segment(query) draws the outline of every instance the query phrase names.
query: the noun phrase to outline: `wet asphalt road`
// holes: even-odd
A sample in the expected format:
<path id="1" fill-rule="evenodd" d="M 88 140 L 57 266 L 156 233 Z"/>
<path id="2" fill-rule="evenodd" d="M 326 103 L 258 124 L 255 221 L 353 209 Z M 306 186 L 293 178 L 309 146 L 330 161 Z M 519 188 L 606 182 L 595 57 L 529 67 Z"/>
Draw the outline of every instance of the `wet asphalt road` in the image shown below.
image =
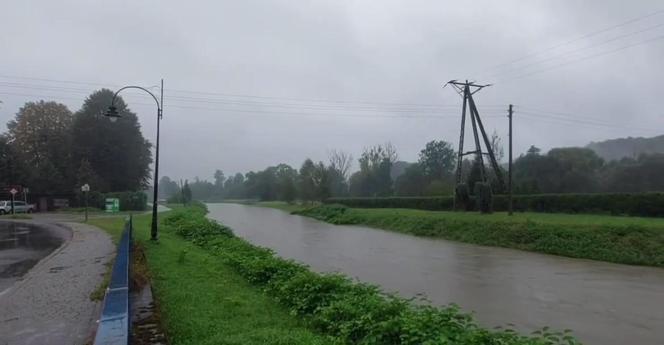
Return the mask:
<path id="1" fill-rule="evenodd" d="M 68 222 L 72 217 L 45 214 L 33 216 L 34 220 L 24 221 L 12 227 L 4 225 L 2 232 L 3 245 L 0 249 L 0 272 L 4 272 L 3 289 L 0 293 L 0 345 L 56 345 L 67 344 L 80 345 L 87 344 L 96 326 L 100 302 L 91 300 L 90 295 L 101 283 L 109 261 L 114 257 L 114 247 L 109 235 L 103 231 L 87 225 Z"/>
<path id="2" fill-rule="evenodd" d="M 232 228 L 237 234 L 256 244 L 274 249 L 281 256 L 305 263 L 319 271 L 339 271 L 363 281 L 378 284 L 386 290 L 408 297 L 424 294 L 434 304 L 456 303 L 466 311 L 475 311 L 479 322 L 488 327 L 511 324 L 525 333 L 548 325 L 557 330 L 570 329 L 586 344 L 595 345 L 664 345 L 664 269 L 613 264 L 595 261 L 574 259 L 500 248 L 477 246 L 436 239 L 430 239 L 363 227 L 349 226 L 336 226 L 272 209 L 233 204 L 209 204 L 210 217 Z"/>

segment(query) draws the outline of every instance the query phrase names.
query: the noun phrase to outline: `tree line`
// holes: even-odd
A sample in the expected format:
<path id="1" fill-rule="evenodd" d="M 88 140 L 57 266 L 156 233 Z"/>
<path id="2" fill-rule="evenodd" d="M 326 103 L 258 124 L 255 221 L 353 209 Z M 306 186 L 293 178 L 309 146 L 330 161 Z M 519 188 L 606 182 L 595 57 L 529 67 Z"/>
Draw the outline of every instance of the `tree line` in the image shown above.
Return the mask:
<path id="1" fill-rule="evenodd" d="M 411 163 L 400 161 L 395 147 L 389 143 L 365 148 L 357 160 L 358 169 L 351 173 L 354 161 L 351 155 L 342 151 L 329 151 L 327 162 L 306 159 L 298 169 L 283 163 L 263 170 L 226 176 L 220 169 L 216 171 L 212 182 L 199 179 L 177 183 L 165 175 L 160 182 L 160 195 L 164 198 L 181 195 L 182 188 L 187 188 L 191 198 L 212 201 L 235 199 L 281 200 L 290 202 L 296 200 L 308 201 L 321 200 L 330 197 L 348 197 L 425 196 L 452 195 L 455 182 L 457 153 L 451 143 L 440 140 L 432 140 L 420 152 L 417 162 Z M 606 162 L 591 149 L 577 147 L 555 148 L 544 154 L 534 145 L 529 150 L 515 159 L 513 166 L 513 191 L 518 194 L 664 191 L 664 154 L 648 154 Z M 465 159 L 462 163 L 461 171 L 463 182 L 467 184 L 472 195 L 476 193 L 474 186 L 480 180 L 480 163 L 473 159 Z M 499 185 L 490 167 L 485 168 L 494 193 L 506 193 L 504 186 Z M 494 152 L 499 161 L 505 157 L 499 136 L 494 135 L 492 140 Z M 501 162 L 504 177 L 507 173 L 505 162 Z"/>
<path id="2" fill-rule="evenodd" d="M 91 190 L 99 192 L 140 191 L 148 187 L 150 181 L 151 143 L 143 137 L 136 114 L 131 111 L 121 97 L 117 97 L 115 103 L 122 117 L 115 122 L 110 122 L 103 114 L 111 103 L 113 92 L 105 88 L 94 92 L 87 97 L 79 110 L 73 112 L 63 104 L 44 100 L 25 103 L 7 125 L 7 132 L 0 134 L 0 184 L 7 186 L 17 185 L 29 188 L 32 194 L 52 195 L 78 193 L 83 184 L 90 184 Z"/>

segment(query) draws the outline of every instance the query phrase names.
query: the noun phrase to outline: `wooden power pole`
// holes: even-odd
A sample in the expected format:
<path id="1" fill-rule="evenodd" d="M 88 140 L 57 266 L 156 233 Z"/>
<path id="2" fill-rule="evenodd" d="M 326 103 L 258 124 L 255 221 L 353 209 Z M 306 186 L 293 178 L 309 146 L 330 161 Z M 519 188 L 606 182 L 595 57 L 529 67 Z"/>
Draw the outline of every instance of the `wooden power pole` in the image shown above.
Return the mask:
<path id="1" fill-rule="evenodd" d="M 508 175 L 508 190 L 509 206 L 508 213 L 510 216 L 513 215 L 513 206 L 512 183 L 512 171 L 513 149 L 513 134 L 512 130 L 513 110 L 513 105 L 510 103 L 508 112 L 509 124 L 509 157 L 508 170 L 509 168 Z"/>

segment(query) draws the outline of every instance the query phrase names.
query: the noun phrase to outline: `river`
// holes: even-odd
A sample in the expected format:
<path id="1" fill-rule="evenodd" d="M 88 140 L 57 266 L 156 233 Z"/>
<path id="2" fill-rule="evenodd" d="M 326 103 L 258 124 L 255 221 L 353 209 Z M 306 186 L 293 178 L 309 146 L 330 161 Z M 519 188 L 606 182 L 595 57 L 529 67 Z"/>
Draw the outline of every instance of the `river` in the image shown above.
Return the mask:
<path id="1" fill-rule="evenodd" d="M 424 295 L 431 303 L 439 305 L 455 303 L 465 311 L 473 311 L 479 323 L 487 327 L 511 325 L 524 333 L 548 326 L 558 330 L 572 329 L 576 337 L 589 345 L 664 345 L 664 269 L 613 264 L 595 261 L 574 259 L 507 249 L 472 245 L 437 239 L 423 238 L 371 228 L 355 226 L 337 226 L 273 209 L 233 204 L 208 204 L 209 217 L 232 228 L 236 234 L 255 244 L 271 248 L 281 256 L 302 262 L 321 272 L 340 272 L 363 281 L 380 285 L 385 291 L 397 293 L 405 297 Z"/>

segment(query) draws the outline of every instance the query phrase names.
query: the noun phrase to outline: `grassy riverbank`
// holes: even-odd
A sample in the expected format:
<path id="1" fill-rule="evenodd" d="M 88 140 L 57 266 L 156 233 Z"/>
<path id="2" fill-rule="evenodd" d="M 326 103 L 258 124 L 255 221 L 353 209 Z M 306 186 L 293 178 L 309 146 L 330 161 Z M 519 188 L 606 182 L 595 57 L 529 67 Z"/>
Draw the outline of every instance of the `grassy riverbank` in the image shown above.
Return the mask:
<path id="1" fill-rule="evenodd" d="M 398 297 L 384 294 L 376 287 L 355 282 L 341 275 L 323 275 L 312 272 L 305 266 L 278 257 L 268 249 L 257 247 L 233 235 L 231 230 L 205 218 L 205 210 L 188 208 L 171 213 L 163 222 L 161 247 L 166 247 L 166 238 L 175 246 L 169 256 L 154 258 L 165 261 L 173 269 L 188 264 L 191 254 L 195 251 L 205 258 L 200 264 L 208 268 L 200 276 L 201 283 L 235 274 L 239 275 L 254 288 L 258 288 L 281 306 L 316 333 L 325 335 L 336 344 L 439 344 L 443 343 L 477 345 L 483 344 L 532 345 L 577 344 L 568 334 L 546 331 L 536 337 L 525 337 L 511 331 L 483 329 L 476 324 L 472 316 L 463 313 L 453 306 L 439 308 L 414 304 Z M 227 287 L 207 286 L 213 290 L 208 293 L 224 296 L 229 293 L 235 293 Z M 160 296 L 164 296 L 161 289 L 176 289 L 158 278 L 163 272 L 158 274 L 155 280 L 159 288 Z M 170 284 L 177 286 L 182 285 L 182 290 L 192 290 L 192 284 L 179 281 Z M 196 313 L 195 309 L 189 309 L 181 315 L 190 318 Z M 192 244 L 184 245 L 172 236 L 180 236 Z M 153 251 L 152 245 L 148 245 L 148 252 Z M 300 343 L 312 343 L 308 340 Z M 220 319 L 217 323 L 226 322 Z"/>
<path id="2" fill-rule="evenodd" d="M 349 208 L 337 205 L 326 205 L 294 212 L 334 224 L 363 225 L 421 236 L 437 237 L 451 240 L 482 245 L 504 247 L 550 254 L 628 264 L 664 267 L 664 219 L 655 218 L 621 217 L 594 215 L 578 215 L 535 213 L 516 213 L 511 218 L 505 213 L 482 215 L 475 213 L 429 211 L 406 209 L 361 209 Z"/>
<path id="3" fill-rule="evenodd" d="M 150 225 L 150 214 L 134 216 L 134 239 L 143 244 L 154 290 L 165 329 L 171 345 L 192 344 L 332 344 L 329 340 L 305 327 L 301 321 L 289 314 L 287 310 L 266 295 L 259 289 L 252 287 L 243 277 L 221 262 L 220 258 L 205 250 L 186 241 L 163 225 L 160 229 L 160 239 L 158 245 L 149 241 Z M 121 232 L 124 222 L 121 217 L 90 220 L 90 223 L 106 230 L 116 239 Z M 165 212 L 162 219 L 169 215 Z"/>

